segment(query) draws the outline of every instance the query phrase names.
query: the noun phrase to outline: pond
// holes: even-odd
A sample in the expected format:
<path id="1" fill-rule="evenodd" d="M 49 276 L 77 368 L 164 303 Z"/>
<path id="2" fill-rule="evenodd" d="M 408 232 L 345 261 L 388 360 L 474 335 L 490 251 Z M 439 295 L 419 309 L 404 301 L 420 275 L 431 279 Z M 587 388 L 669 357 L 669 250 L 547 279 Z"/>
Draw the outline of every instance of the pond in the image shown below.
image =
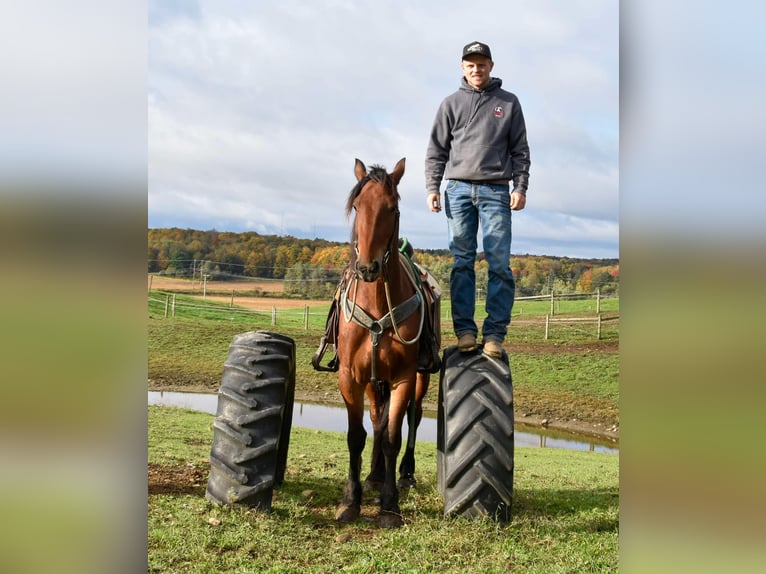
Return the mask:
<path id="1" fill-rule="evenodd" d="M 567 433 L 545 429 L 526 427 L 521 431 L 517 425 L 514 446 L 525 447 L 559 448 L 618 454 L 620 449 L 612 443 L 592 437 Z M 346 432 L 346 416 L 344 407 L 294 402 L 292 426 L 318 430 Z M 210 393 L 194 393 L 155 391 L 148 391 L 148 405 L 179 407 L 216 415 L 218 395 Z M 437 423 L 435 413 L 425 413 L 418 430 L 417 437 L 418 442 L 437 442 Z M 371 434 L 369 415 L 365 419 L 366 431 Z M 405 420 L 403 432 L 407 437 L 407 425 Z"/>

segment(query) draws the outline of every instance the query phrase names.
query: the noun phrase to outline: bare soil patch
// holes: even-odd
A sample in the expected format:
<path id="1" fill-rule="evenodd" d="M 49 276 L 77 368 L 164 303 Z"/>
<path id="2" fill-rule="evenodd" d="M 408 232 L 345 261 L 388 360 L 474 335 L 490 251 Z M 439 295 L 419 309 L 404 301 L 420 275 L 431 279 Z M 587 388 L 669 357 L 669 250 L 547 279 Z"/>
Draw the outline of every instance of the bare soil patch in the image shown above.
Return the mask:
<path id="1" fill-rule="evenodd" d="M 284 283 L 280 280 L 254 280 L 250 281 L 208 281 L 205 287 L 205 299 L 221 303 L 228 303 L 256 311 L 271 311 L 272 307 L 278 310 L 295 309 L 302 309 L 307 305 L 311 307 L 329 305 L 329 299 L 312 300 L 283 298 L 279 296 L 284 293 Z M 196 280 L 149 275 L 148 284 L 150 289 L 180 293 L 202 297 L 203 293 L 202 280 Z M 267 296 L 242 295 L 242 293 L 252 293 L 259 292 Z"/>
<path id="2" fill-rule="evenodd" d="M 192 279 L 169 277 L 154 275 L 148 275 L 148 287 L 152 289 L 173 291 L 193 294 L 196 293 L 201 295 L 204 287 L 207 293 L 215 291 L 238 292 L 259 290 L 264 293 L 280 294 L 284 292 L 284 282 L 280 280 L 273 280 L 257 279 L 238 281 L 213 281 L 208 279 L 206 283 L 201 279 Z"/>
<path id="3" fill-rule="evenodd" d="M 198 496 L 204 496 L 209 474 L 209 461 L 200 461 L 200 466 L 189 464 L 168 466 L 149 463 L 148 468 L 148 494 L 168 494 L 179 495 L 188 494 Z"/>
<path id="4" fill-rule="evenodd" d="M 239 297 L 235 296 L 233 302 L 236 305 L 258 311 L 269 311 L 273 308 L 279 310 L 294 309 L 299 310 L 307 306 L 311 307 L 316 306 L 329 305 L 329 300 L 299 300 L 271 297 L 257 297 L 243 296 Z M 207 295 L 206 299 L 219 302 L 227 303 L 231 303 L 231 296 L 213 295 Z"/>

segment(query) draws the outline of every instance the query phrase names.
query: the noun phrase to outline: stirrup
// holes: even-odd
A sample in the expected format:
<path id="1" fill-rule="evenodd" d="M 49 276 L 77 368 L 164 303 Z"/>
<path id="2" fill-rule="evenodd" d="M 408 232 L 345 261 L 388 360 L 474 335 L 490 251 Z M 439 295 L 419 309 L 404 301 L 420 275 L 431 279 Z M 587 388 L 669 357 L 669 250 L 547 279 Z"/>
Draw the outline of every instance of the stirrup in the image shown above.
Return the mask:
<path id="1" fill-rule="evenodd" d="M 313 368 L 318 371 L 331 372 L 337 372 L 339 369 L 339 363 L 337 353 L 337 349 L 333 358 L 329 361 L 328 365 L 324 366 L 321 363 L 323 357 L 326 351 L 328 344 L 326 340 L 326 336 L 322 336 L 320 340 L 320 344 L 311 361 Z"/>

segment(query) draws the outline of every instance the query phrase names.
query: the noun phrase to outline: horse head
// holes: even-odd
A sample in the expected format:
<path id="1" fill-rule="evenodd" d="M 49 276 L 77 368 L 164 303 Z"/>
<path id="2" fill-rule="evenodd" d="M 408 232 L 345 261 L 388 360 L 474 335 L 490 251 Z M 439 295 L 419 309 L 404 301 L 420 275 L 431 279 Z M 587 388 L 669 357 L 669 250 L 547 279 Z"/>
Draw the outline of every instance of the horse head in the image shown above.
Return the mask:
<path id="1" fill-rule="evenodd" d="M 382 167 L 374 164 L 368 171 L 363 162 L 356 158 L 354 172 L 358 182 L 348 198 L 346 211 L 348 216 L 353 209 L 356 213 L 352 233 L 352 243 L 354 250 L 352 261 L 354 271 L 359 278 L 366 282 L 372 282 L 380 278 L 391 254 L 396 252 L 398 240 L 399 210 L 398 204 L 399 198 L 397 187 L 404 173 L 406 159 L 402 158 L 390 174 Z"/>

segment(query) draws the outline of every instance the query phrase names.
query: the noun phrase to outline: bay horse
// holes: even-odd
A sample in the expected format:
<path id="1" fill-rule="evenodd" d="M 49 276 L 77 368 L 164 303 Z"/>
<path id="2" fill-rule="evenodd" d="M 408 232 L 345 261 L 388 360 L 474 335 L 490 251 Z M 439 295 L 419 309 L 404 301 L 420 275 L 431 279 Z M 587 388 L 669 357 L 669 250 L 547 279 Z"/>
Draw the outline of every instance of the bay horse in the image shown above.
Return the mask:
<path id="1" fill-rule="evenodd" d="M 351 257 L 346 271 L 350 277 L 341 296 L 342 315 L 338 325 L 338 372 L 339 388 L 346 406 L 348 421 L 347 442 L 349 454 L 349 471 L 341 502 L 336 513 L 336 520 L 349 523 L 359 517 L 363 490 L 361 479 L 362 454 L 367 436 L 363 423 L 366 393 L 369 401 L 374 436 L 371 471 L 366 483 L 380 489 L 379 526 L 386 528 L 401 526 L 403 522 L 399 506 L 399 487 L 414 485 L 414 431 L 422 415 L 422 400 L 428 388 L 429 374 L 417 372 L 418 341 L 422 331 L 425 311 L 422 297 L 408 276 L 399 253 L 399 196 L 397 187 L 404 173 L 405 161 L 403 157 L 389 174 L 382 166 L 372 165 L 369 171 L 359 159 L 355 160 L 354 171 L 357 181 L 347 200 L 346 215 L 356 212 L 351 233 Z M 401 449 L 403 418 L 409 414 L 411 428 L 407 451 L 402 461 L 400 484 L 396 482 L 396 461 Z"/>

